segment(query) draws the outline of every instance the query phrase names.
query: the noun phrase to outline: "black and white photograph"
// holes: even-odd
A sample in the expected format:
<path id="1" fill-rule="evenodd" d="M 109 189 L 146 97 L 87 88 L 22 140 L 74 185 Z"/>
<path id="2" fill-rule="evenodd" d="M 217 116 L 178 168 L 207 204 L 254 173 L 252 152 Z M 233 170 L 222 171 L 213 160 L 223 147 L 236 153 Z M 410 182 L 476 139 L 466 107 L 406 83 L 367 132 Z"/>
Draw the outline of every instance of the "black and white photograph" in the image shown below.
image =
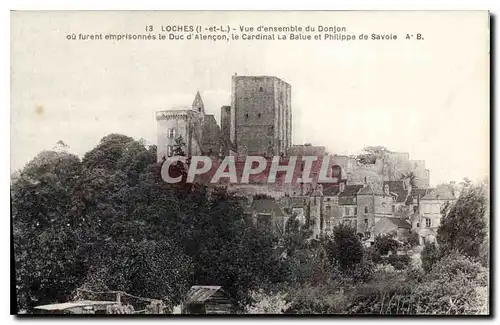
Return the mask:
<path id="1" fill-rule="evenodd" d="M 200 316 L 269 315 L 378 316 L 491 316 L 490 231 L 490 13 L 486 10 L 442 11 L 75 11 L 14 10 L 10 14 L 10 199 L 12 310 L 15 315 L 117 315 Z"/>

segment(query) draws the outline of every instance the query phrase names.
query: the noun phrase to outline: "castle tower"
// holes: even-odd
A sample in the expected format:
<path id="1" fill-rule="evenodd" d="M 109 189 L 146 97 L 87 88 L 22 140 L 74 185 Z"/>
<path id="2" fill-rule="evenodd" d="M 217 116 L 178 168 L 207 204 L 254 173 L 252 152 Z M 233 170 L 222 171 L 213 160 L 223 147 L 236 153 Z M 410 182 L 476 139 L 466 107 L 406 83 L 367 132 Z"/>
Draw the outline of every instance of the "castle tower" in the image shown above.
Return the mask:
<path id="1" fill-rule="evenodd" d="M 267 155 L 272 156 L 284 154 L 291 145 L 291 127 L 292 123 L 291 106 L 291 86 L 277 77 L 271 76 L 240 76 L 234 75 L 232 79 L 232 86 L 231 107 L 229 119 L 231 123 L 229 130 L 231 140 L 236 146 L 239 153 L 245 155 Z"/>
<path id="2" fill-rule="evenodd" d="M 160 162 L 165 158 L 173 155 L 176 144 L 176 139 L 181 136 L 185 144 L 183 150 L 187 156 L 200 155 L 203 142 L 203 129 L 205 117 L 204 103 L 199 92 L 197 92 L 191 106 L 186 106 L 176 107 L 166 110 L 161 110 L 156 112 L 157 128 L 157 161 Z"/>

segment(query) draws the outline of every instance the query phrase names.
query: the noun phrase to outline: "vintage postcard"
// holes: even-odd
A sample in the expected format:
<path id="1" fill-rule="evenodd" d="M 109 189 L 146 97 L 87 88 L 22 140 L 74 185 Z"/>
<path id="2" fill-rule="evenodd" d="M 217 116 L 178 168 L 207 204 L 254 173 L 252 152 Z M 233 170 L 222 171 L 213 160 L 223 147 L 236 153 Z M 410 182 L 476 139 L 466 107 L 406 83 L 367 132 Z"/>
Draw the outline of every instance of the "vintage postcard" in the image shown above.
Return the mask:
<path id="1" fill-rule="evenodd" d="M 390 315 L 490 315 L 490 16 L 488 11 L 11 11 L 11 223 L 13 238 L 13 314 L 135 314 L 181 315 L 204 314 L 247 315 L 257 314 Z"/>

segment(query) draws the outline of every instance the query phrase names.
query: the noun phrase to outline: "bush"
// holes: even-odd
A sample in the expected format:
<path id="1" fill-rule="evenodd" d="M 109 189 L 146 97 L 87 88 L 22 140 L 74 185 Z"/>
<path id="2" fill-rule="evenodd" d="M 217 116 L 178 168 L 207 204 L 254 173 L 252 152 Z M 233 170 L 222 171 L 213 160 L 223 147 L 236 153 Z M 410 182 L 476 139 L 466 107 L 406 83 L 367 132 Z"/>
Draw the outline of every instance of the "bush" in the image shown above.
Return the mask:
<path id="1" fill-rule="evenodd" d="M 445 281 L 449 281 L 451 279 L 455 280 L 476 281 L 481 273 L 486 270 L 477 262 L 457 252 L 451 254 L 444 257 L 433 266 L 430 274 L 431 278 Z M 487 285 L 484 281 L 481 285 Z"/>
<path id="2" fill-rule="evenodd" d="M 363 257 L 363 248 L 360 240 L 353 229 L 351 227 L 340 224 L 334 228 L 333 232 L 335 245 L 336 246 L 335 259 L 337 263 L 342 271 L 348 271 L 354 269 L 356 264 L 360 263 Z"/>
<path id="3" fill-rule="evenodd" d="M 346 294 L 341 290 L 339 290 L 337 285 L 323 285 L 311 286 L 307 285 L 305 286 L 296 288 L 287 296 L 290 300 L 290 308 L 285 312 L 289 314 L 339 314 L 344 313 L 349 303 L 349 300 Z"/>
<path id="4" fill-rule="evenodd" d="M 425 245 L 421 253 L 422 267 L 424 271 L 429 272 L 432 268 L 435 263 L 439 260 L 440 256 L 440 254 L 437 246 L 434 242 L 429 244 Z"/>
<path id="5" fill-rule="evenodd" d="M 419 236 L 415 231 L 411 231 L 408 238 L 408 244 L 410 247 L 414 247 L 419 245 Z"/>
<path id="6" fill-rule="evenodd" d="M 250 294 L 253 301 L 251 305 L 246 308 L 246 313 L 251 314 L 280 314 L 286 311 L 291 305 L 290 303 L 287 303 L 285 299 L 287 294 L 282 292 L 268 293 L 264 292 L 261 288 L 259 291 L 254 291 Z"/>
<path id="7" fill-rule="evenodd" d="M 374 246 L 377 251 L 382 255 L 386 255 L 390 252 L 396 253 L 398 249 L 400 246 L 399 242 L 394 239 L 391 235 L 387 234 L 385 235 L 380 235 L 376 236 L 374 243 Z"/>
<path id="8" fill-rule="evenodd" d="M 408 267 L 411 261 L 411 260 L 410 256 L 406 255 L 397 255 L 393 254 L 395 255 L 391 255 L 387 258 L 387 262 L 391 265 L 397 270 L 402 270 Z"/>
<path id="9" fill-rule="evenodd" d="M 364 253 L 373 263 L 378 264 L 382 262 L 382 258 L 380 253 L 372 246 L 372 247 L 365 249 L 365 253 Z"/>
<path id="10" fill-rule="evenodd" d="M 375 266 L 371 259 L 368 258 L 364 256 L 362 260 L 359 264 L 357 264 L 352 273 L 352 276 L 353 280 L 357 281 L 366 282 L 372 279 L 373 274 L 374 272 Z"/>

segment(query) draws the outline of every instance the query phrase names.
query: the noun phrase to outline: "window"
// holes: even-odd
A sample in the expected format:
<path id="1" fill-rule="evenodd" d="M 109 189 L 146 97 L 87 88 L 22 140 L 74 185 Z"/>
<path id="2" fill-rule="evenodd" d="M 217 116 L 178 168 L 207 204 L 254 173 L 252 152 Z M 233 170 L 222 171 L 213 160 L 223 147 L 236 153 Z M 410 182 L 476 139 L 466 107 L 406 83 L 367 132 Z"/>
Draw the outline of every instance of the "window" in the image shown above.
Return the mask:
<path id="1" fill-rule="evenodd" d="M 416 227 L 419 228 L 420 227 L 420 223 L 417 222 Z"/>
<path id="2" fill-rule="evenodd" d="M 366 205 L 364 209 L 365 214 L 369 213 L 368 212 L 368 208 Z"/>
<path id="3" fill-rule="evenodd" d="M 365 232 L 364 235 L 365 238 L 370 238 L 371 237 L 371 233 L 369 232 Z"/>
<path id="4" fill-rule="evenodd" d="M 328 205 L 324 208 L 326 208 L 326 213 L 331 213 L 331 206 Z"/>
<path id="5" fill-rule="evenodd" d="M 176 129 L 172 128 L 170 129 L 168 129 L 168 138 L 173 139 L 176 137 Z"/>
<path id="6" fill-rule="evenodd" d="M 261 113 L 258 113 L 257 117 L 258 116 L 259 119 L 261 117 Z"/>
<path id="7" fill-rule="evenodd" d="M 263 91 L 263 87 L 259 87 L 259 91 L 262 92 Z"/>
<path id="8" fill-rule="evenodd" d="M 348 207 L 344 207 L 344 215 L 349 215 L 349 212 Z"/>
<path id="9" fill-rule="evenodd" d="M 425 220 L 426 224 L 426 227 L 431 227 L 431 219 L 430 218 L 426 218 Z"/>
<path id="10" fill-rule="evenodd" d="M 173 147 L 172 145 L 168 145 L 167 148 L 167 156 L 169 157 L 173 156 Z"/>
<path id="11" fill-rule="evenodd" d="M 354 213 L 352 214 L 357 215 L 357 207 L 354 207 L 353 211 L 354 209 Z"/>
<path id="12" fill-rule="evenodd" d="M 414 206 L 413 208 L 413 212 L 416 213 L 418 213 L 418 206 Z"/>
<path id="13" fill-rule="evenodd" d="M 249 116 L 247 112 L 245 115 L 246 120 L 247 119 L 248 119 Z"/>
<path id="14" fill-rule="evenodd" d="M 367 225 L 368 225 L 368 219 L 364 219 L 364 224 Z"/>
<path id="15" fill-rule="evenodd" d="M 330 201 L 330 198 L 328 196 L 327 201 Z"/>
<path id="16" fill-rule="evenodd" d="M 329 219 L 328 218 L 325 222 L 325 231 L 331 231 L 331 223 Z"/>
<path id="17" fill-rule="evenodd" d="M 395 205 L 392 205 L 392 213 L 396 212 L 395 211 Z"/>

